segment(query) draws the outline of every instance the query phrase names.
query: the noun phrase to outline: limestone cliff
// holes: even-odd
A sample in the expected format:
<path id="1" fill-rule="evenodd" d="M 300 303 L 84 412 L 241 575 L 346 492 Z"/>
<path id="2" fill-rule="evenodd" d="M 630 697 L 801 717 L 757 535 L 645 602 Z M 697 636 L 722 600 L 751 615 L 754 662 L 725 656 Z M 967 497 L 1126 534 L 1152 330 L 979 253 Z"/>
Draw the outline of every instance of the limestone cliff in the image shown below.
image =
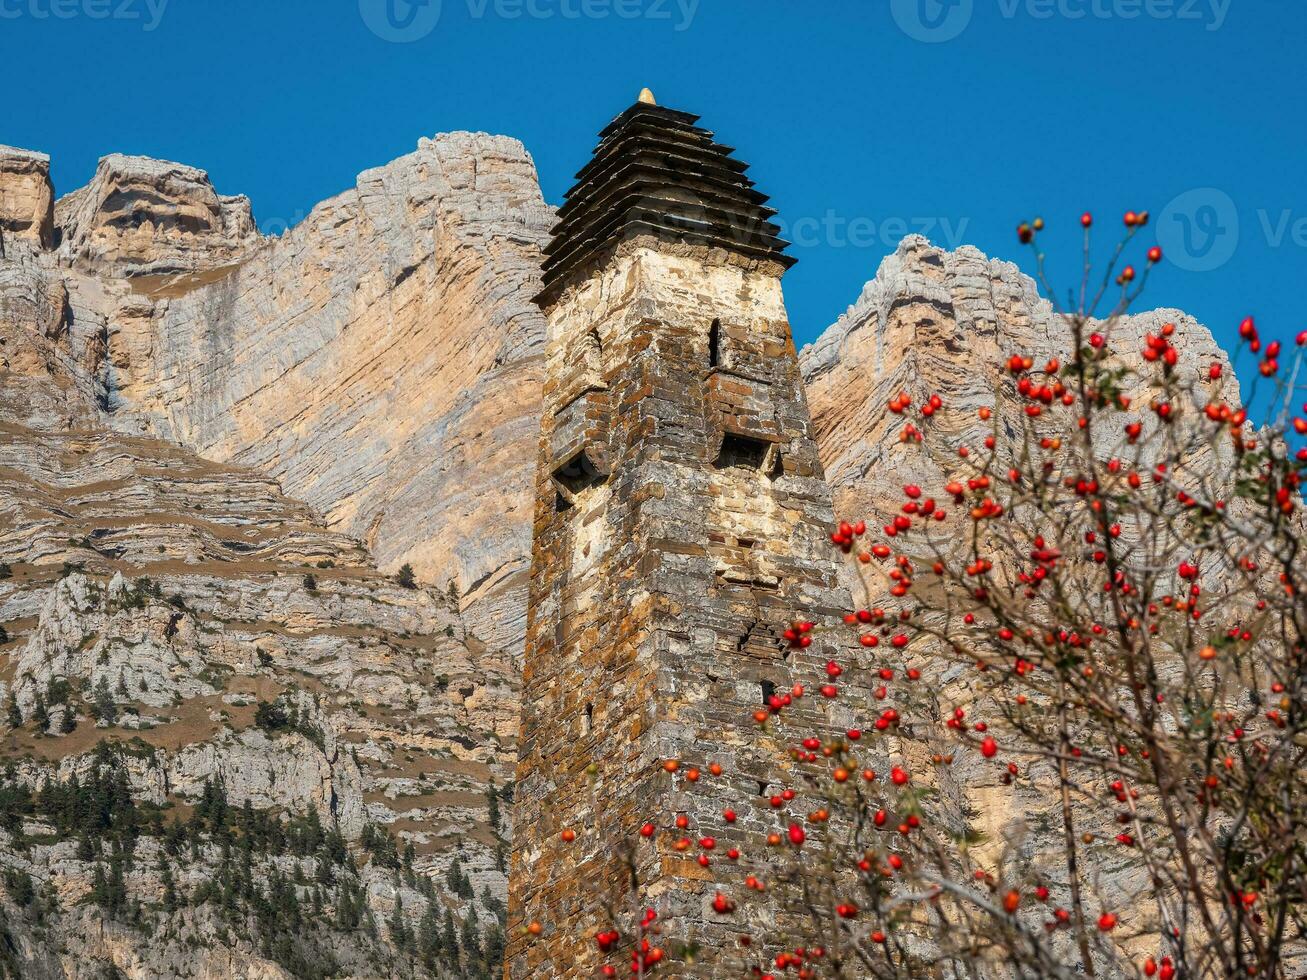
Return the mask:
<path id="1" fill-rule="evenodd" d="M 59 200 L 54 207 L 61 255 L 79 269 L 110 276 L 133 276 L 180 273 L 217 268 L 234 262 L 259 240 L 249 200 L 242 196 L 223 197 L 217 194 L 205 172 L 192 167 L 136 156 L 115 154 L 102 158 L 91 183 Z"/>
<path id="2" fill-rule="evenodd" d="M 1012 263 L 990 258 L 971 246 L 950 252 L 912 235 L 885 259 L 854 305 L 802 353 L 805 381 L 824 464 L 841 512 L 889 520 L 900 503 L 903 484 L 942 485 L 954 465 L 949 455 L 959 445 L 979 446 L 991 425 L 978 419 L 977 410 L 986 405 L 1011 414 L 1004 421 L 1009 433 L 1019 430 L 1020 400 L 996 395 L 1011 384 L 1002 367 L 1012 353 L 1027 355 L 1042 363 L 1055 355 L 1064 359 L 1071 337 L 1065 323 L 1039 294 L 1036 284 Z M 1127 354 L 1144 348 L 1143 336 L 1170 321 L 1177 325 L 1177 377 L 1185 386 L 1201 379 L 1214 361 L 1228 367 L 1228 359 L 1205 327 L 1179 310 L 1157 310 L 1124 317 L 1114 328 L 1114 348 Z M 894 394 L 909 389 L 915 393 L 938 393 L 947 408 L 931 421 L 935 437 L 922 453 L 905 449 L 896 438 L 903 420 L 886 409 Z"/>
<path id="3" fill-rule="evenodd" d="M 52 242 L 54 209 L 53 190 L 49 174 L 49 157 L 41 153 L 0 145 L 0 243 L 8 237 L 23 237 L 43 248 L 49 248 Z M 0 256 L 4 245 L 0 244 Z"/>
<path id="4" fill-rule="evenodd" d="M 331 526 L 362 538 L 383 569 L 410 563 L 425 582 L 457 590 L 474 631 L 491 646 L 517 649 L 522 637 L 530 527 L 528 490 L 538 424 L 542 320 L 530 300 L 538 286 L 538 249 L 553 219 L 539 192 L 532 163 L 518 141 L 481 134 L 450 134 L 422 141 L 416 152 L 359 177 L 356 188 L 321 204 L 286 236 L 262 241 L 229 267 L 219 255 L 189 275 L 135 277 L 106 303 L 91 296 L 101 283 L 73 287 L 107 326 L 106 384 L 116 426 L 179 441 L 208 458 L 233 461 L 276 477 L 286 492 L 318 508 Z"/>
<path id="5" fill-rule="evenodd" d="M 1065 360 L 1071 342 L 1069 327 L 1014 264 L 989 258 L 971 246 L 949 252 L 913 235 L 887 257 L 852 307 L 800 355 L 813 422 L 839 517 L 878 527 L 891 523 L 904 502 L 903 487 L 911 483 L 936 491 L 963 472 L 958 447 L 979 449 L 995 425 L 1009 439 L 1023 430 L 1023 404 L 1004 365 L 1012 354 L 1028 355 L 1041 365 L 1055 356 Z M 974 752 L 963 752 L 950 770 L 952 785 L 965 788 L 961 802 L 984 853 L 993 856 L 1017 827 L 1031 833 L 1023 842 L 1024 854 L 1035 859 L 1052 840 L 1051 768 L 1034 767 L 1031 780 L 1014 787 L 1003 784 L 1000 772 Z M 1176 324 L 1177 381 L 1200 398 L 1214 386 L 1207 373 L 1212 363 L 1223 365 L 1225 398 L 1239 398 L 1227 358 L 1206 328 L 1178 310 L 1156 310 L 1123 317 L 1112 326 L 1112 349 L 1138 371 L 1146 332 L 1157 334 L 1165 322 Z M 979 718 L 994 707 L 978 700 L 974 674 L 956 663 L 941 663 L 926 636 L 910 648 L 937 672 L 933 689 L 942 713 L 963 705 Z M 1111 901 L 1129 905 L 1149 883 L 1142 870 L 1105 846 L 1082 855 Z M 920 446 L 904 444 L 898 437 L 905 418 L 888 411 L 888 402 L 905 389 L 920 400 L 938 393 L 944 407 L 930 419 L 930 434 Z M 897 608 L 888 579 L 873 575 L 868 589 L 849 564 L 844 565 L 847 581 L 866 607 Z M 920 540 L 895 545 L 924 568 L 934 560 L 934 548 L 967 547 L 964 537 L 950 543 L 946 533 L 929 545 Z M 1123 413 L 1107 413 L 1099 441 L 1105 456 L 1124 454 Z M 1232 452 L 1228 445 L 1202 442 L 1186 460 L 1198 468 Z M 1145 405 L 1150 393 L 1136 378 L 1124 392 Z M 1102 815 L 1086 810 L 1079 815 L 1080 825 L 1094 827 Z M 993 408 L 995 421 L 982 421 L 977 412 L 981 407 Z"/>
<path id="6" fill-rule="evenodd" d="M 450 949 L 454 921 L 490 945 L 506 892 L 498 791 L 511 777 L 516 729 L 516 680 L 510 656 L 475 639 L 443 591 L 380 574 L 359 542 L 326 527 L 308 506 L 285 497 L 270 477 L 109 428 L 104 383 L 84 365 L 96 363 L 93 333 L 55 328 L 45 299 L 59 283 L 58 272 L 31 251 L 2 265 L 0 333 L 0 696 L 5 712 L 0 783 L 0 975 L 99 978 L 110 965 L 127 977 L 407 976 L 462 965 L 476 973 L 467 934 Z M 419 940 L 446 952 L 423 967 Z"/>

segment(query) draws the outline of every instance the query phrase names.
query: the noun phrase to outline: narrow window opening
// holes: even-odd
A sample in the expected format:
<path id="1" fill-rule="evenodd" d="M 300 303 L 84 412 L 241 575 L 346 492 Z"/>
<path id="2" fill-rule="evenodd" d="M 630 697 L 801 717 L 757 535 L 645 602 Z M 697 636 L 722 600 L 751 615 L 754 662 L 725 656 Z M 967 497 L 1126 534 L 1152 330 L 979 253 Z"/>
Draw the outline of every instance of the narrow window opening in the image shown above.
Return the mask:
<path id="1" fill-rule="evenodd" d="M 757 542 L 751 539 L 740 538 L 737 542 L 739 547 L 745 550 L 752 550 Z"/>
<path id="2" fill-rule="evenodd" d="M 569 461 L 555 470 L 553 476 L 559 485 L 574 495 L 590 487 L 603 482 L 603 477 L 594 466 L 585 452 L 580 452 Z"/>
<path id="3" fill-rule="evenodd" d="M 760 684 L 762 696 L 762 704 L 769 705 L 770 698 L 775 695 L 776 689 L 775 683 L 764 679 Z"/>
<path id="4" fill-rule="evenodd" d="M 594 709 L 593 704 L 586 703 L 581 721 L 582 735 L 587 737 L 593 729 L 593 721 Z"/>
<path id="5" fill-rule="evenodd" d="M 758 471 L 762 470 L 771 446 L 769 442 L 733 433 L 727 433 L 724 437 L 720 451 L 714 464 L 717 469 L 723 469 L 731 467 L 742 467 Z"/>
<path id="6" fill-rule="evenodd" d="M 711 324 L 708 336 L 708 348 L 709 368 L 715 368 L 720 367 L 720 343 L 721 323 L 719 319 L 714 319 Z"/>
<path id="7" fill-rule="evenodd" d="M 759 796 L 767 796 L 768 783 L 764 781 L 757 781 L 758 793 Z"/>

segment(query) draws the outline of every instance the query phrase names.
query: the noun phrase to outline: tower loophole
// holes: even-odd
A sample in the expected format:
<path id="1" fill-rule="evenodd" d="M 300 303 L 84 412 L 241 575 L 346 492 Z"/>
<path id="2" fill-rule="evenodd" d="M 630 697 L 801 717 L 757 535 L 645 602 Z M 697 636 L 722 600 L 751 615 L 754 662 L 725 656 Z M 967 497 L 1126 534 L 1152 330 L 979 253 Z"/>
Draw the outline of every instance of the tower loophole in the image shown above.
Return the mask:
<path id="1" fill-rule="evenodd" d="M 764 440 L 729 432 L 724 435 L 721 447 L 714 465 L 718 470 L 733 467 L 740 467 L 760 472 L 764 470 L 767 463 L 772 444 Z"/>
<path id="2" fill-rule="evenodd" d="M 556 469 L 553 474 L 553 478 L 562 489 L 573 496 L 604 481 L 604 477 L 593 464 L 585 452 L 580 451 L 566 463 Z"/>

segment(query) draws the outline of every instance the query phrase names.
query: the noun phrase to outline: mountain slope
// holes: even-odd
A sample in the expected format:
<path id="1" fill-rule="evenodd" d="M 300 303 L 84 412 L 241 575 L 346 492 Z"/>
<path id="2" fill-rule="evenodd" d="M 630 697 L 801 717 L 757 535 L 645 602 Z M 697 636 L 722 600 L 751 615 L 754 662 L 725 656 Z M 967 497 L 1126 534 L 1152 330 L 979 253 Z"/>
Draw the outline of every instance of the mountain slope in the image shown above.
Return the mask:
<path id="1" fill-rule="evenodd" d="M 461 962 L 444 944 L 445 913 L 491 943 L 505 891 L 499 787 L 511 777 L 517 701 L 511 658 L 473 638 L 445 594 L 380 575 L 359 543 L 325 527 L 308 506 L 284 497 L 272 479 L 153 439 L 114 432 L 99 407 L 104 392 L 73 355 L 68 336 L 0 318 L 0 677 L 7 729 L 0 743 L 0 844 L 9 971 L 18 976 L 98 977 L 109 962 L 128 976 L 319 976 L 337 969 L 358 976 L 409 975 L 426 909 L 435 914 L 436 969 Z M 478 956 L 465 941 L 461 968 L 473 975 Z M 35 265 L 26 284 L 43 284 Z"/>

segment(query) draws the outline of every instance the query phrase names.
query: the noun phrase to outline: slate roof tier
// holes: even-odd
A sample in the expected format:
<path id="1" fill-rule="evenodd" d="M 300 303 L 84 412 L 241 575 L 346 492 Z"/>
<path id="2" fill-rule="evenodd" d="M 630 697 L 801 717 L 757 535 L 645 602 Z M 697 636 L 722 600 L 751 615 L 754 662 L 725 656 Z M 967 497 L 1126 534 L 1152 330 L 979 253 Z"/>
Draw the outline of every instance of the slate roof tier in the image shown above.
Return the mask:
<path id="1" fill-rule="evenodd" d="M 774 260 L 787 269 L 797 260 L 783 253 L 789 244 L 779 237 L 782 229 L 771 220 L 777 213 L 746 175 L 748 164 L 733 158 L 733 148 L 715 142 L 712 133 L 697 126 L 698 116 L 641 102 L 624 111 L 603 130 L 592 159 L 576 174 L 577 182 L 567 194 L 545 255 L 543 291 L 537 301 L 546 303 L 568 277 L 609 244 L 647 233 L 667 240 L 718 247 L 751 257 Z"/>

